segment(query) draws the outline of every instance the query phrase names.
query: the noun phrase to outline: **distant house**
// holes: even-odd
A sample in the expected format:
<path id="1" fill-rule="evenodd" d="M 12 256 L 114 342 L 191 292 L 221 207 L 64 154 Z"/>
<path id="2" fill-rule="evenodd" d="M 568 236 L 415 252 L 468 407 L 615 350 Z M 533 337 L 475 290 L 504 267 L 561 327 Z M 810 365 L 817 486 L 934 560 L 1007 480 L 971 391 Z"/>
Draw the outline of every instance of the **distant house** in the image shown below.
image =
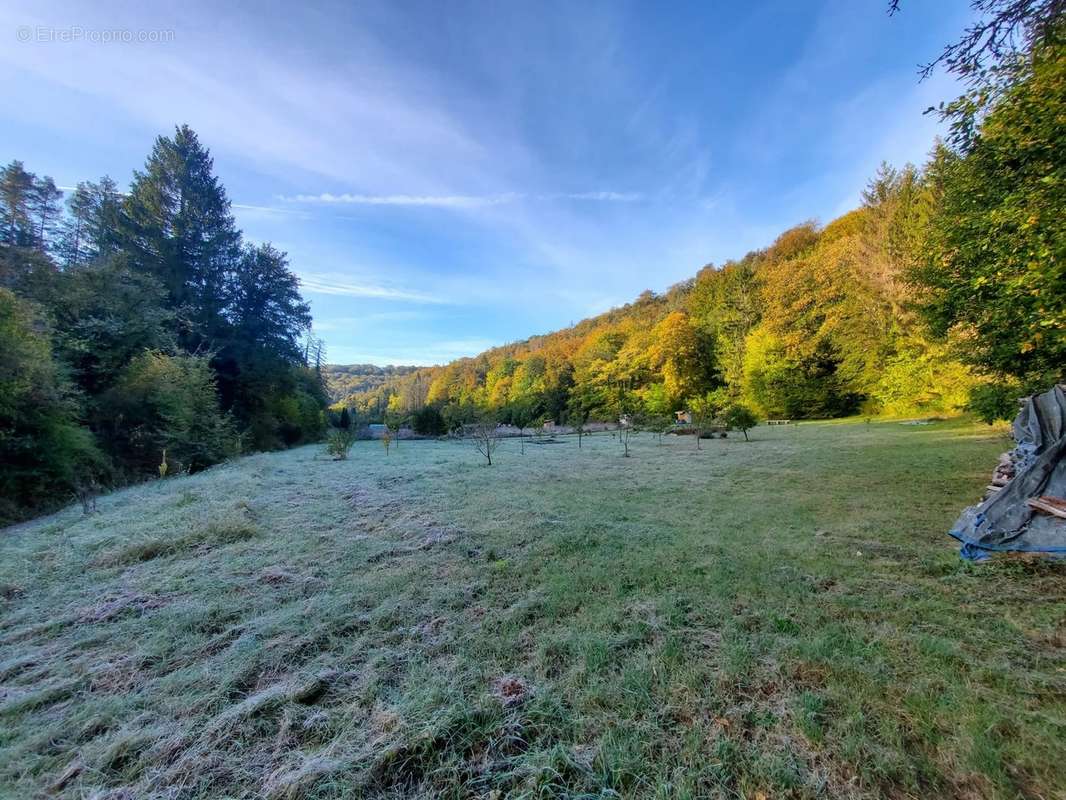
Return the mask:
<path id="1" fill-rule="evenodd" d="M 379 438 L 384 436 L 387 430 L 386 424 L 370 424 L 368 427 L 371 436 L 375 438 Z"/>
<path id="2" fill-rule="evenodd" d="M 676 423 L 681 424 L 691 424 L 692 422 L 691 412 L 684 410 L 675 411 Z"/>

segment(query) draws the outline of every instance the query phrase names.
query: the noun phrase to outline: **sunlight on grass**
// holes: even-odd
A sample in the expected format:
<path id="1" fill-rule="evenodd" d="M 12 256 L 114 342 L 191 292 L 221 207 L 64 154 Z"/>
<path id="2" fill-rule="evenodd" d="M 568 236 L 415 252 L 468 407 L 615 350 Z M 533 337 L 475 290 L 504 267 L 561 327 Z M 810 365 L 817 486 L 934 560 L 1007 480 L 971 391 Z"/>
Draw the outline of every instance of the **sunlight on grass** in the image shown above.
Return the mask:
<path id="1" fill-rule="evenodd" d="M 960 508 L 978 497 L 1003 432 L 957 422 L 912 427 L 886 423 L 757 428 L 749 445 L 733 437 L 694 448 L 692 439 L 637 437 L 630 459 L 609 435 L 548 447 L 504 443 L 491 469 L 462 442 L 404 442 L 386 458 L 377 442 L 358 442 L 347 461 L 329 461 L 317 447 L 253 456 L 191 476 L 146 484 L 102 498 L 92 518 L 72 509 L 7 531 L 2 541 L 0 651 L 0 789 L 10 797 L 49 791 L 74 798 L 115 790 L 139 797 L 504 797 L 782 797 L 917 795 L 1052 796 L 1066 781 L 1062 658 L 1066 609 L 1059 566 L 962 563 L 945 532 Z"/>

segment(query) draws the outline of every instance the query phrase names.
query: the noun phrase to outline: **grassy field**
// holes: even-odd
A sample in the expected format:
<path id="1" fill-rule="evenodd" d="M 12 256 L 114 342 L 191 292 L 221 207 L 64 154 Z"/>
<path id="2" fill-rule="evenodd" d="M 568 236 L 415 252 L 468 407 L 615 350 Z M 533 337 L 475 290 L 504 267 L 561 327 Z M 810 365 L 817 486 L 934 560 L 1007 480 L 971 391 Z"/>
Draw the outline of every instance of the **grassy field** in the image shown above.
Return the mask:
<path id="1" fill-rule="evenodd" d="M 752 439 L 709 440 L 637 438 L 627 459 L 610 435 L 543 445 L 504 443 L 489 468 L 463 443 L 402 442 L 387 458 L 379 442 L 359 442 L 346 462 L 329 461 L 317 447 L 250 457 L 194 476 L 155 482 L 103 497 L 93 518 L 74 508 L 0 534 L 0 796 L 96 798 L 707 797 L 1066 797 L 1066 575 L 1062 567 L 1011 562 L 967 565 L 945 532 L 962 507 L 976 500 L 1006 439 L 988 428 L 952 421 L 925 426 L 856 423 L 755 429 Z"/>

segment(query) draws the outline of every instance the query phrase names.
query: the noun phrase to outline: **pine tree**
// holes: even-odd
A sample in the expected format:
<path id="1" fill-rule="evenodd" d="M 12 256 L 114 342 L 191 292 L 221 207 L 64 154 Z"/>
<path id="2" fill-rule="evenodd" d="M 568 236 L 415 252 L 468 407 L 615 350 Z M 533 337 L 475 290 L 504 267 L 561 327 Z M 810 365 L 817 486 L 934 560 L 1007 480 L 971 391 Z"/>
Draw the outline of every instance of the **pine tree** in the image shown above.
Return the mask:
<path id="1" fill-rule="evenodd" d="M 124 205 L 121 244 L 131 255 L 138 268 L 158 278 L 167 289 L 170 307 L 180 311 L 186 322 L 181 339 L 184 346 L 191 350 L 213 346 L 226 327 L 225 308 L 227 275 L 234 269 L 240 256 L 240 235 L 230 211 L 230 204 L 224 189 L 213 172 L 213 160 L 189 126 L 180 126 L 172 138 L 159 136 L 142 172 L 135 172 L 130 193 Z"/>
<path id="2" fill-rule="evenodd" d="M 298 279 L 288 267 L 287 256 L 268 243 L 258 246 L 246 245 L 230 282 L 226 303 L 229 318 L 232 324 L 231 341 L 242 350 L 255 349 L 261 350 L 282 362 L 297 363 L 302 360 L 300 337 L 311 328 L 310 308 L 300 295 Z"/>
<path id="3" fill-rule="evenodd" d="M 23 162 L 15 160 L 0 170 L 0 243 L 18 247 L 28 247 L 33 246 L 32 199 L 35 176 L 24 169 Z"/>
<path id="4" fill-rule="evenodd" d="M 61 202 L 63 194 L 56 186 L 52 178 L 45 176 L 33 180 L 29 200 L 29 209 L 31 214 L 32 234 L 32 245 L 45 252 L 52 248 L 62 207 Z"/>
<path id="5" fill-rule="evenodd" d="M 116 252 L 118 248 L 119 230 L 121 218 L 121 197 L 113 180 L 105 176 L 97 183 L 87 181 L 79 183 L 67 202 L 67 216 L 63 222 L 58 247 L 58 256 L 66 267 L 77 266 Z"/>

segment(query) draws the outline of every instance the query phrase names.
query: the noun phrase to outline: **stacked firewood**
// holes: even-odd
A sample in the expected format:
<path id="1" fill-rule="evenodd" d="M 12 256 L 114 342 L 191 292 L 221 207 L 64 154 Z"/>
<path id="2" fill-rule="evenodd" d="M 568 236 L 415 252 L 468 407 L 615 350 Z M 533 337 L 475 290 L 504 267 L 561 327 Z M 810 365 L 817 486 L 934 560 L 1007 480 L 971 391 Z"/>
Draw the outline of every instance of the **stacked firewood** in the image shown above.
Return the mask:
<path id="1" fill-rule="evenodd" d="M 986 488 L 986 498 L 998 492 L 1012 480 L 1016 473 L 1016 466 L 1011 451 L 1001 455 L 997 464 L 993 471 L 991 482 Z"/>
<path id="2" fill-rule="evenodd" d="M 1014 478 L 1017 468 L 1011 451 L 1001 455 L 992 475 L 991 483 L 986 487 L 985 499 L 991 497 L 1003 489 Z M 1033 511 L 1066 520 L 1066 500 L 1052 496 L 1030 497 L 1026 502 Z"/>

